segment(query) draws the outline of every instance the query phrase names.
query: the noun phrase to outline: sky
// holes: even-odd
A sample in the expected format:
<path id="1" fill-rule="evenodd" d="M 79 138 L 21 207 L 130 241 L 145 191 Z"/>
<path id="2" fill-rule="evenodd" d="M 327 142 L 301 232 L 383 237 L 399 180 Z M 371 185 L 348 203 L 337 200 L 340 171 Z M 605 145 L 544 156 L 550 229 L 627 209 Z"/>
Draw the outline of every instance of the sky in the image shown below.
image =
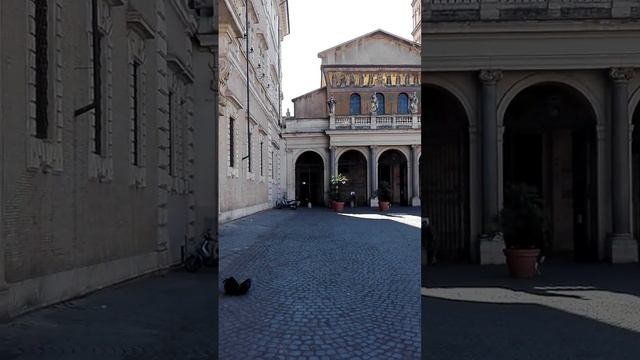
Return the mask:
<path id="1" fill-rule="evenodd" d="M 411 0 L 289 0 L 290 34 L 284 37 L 282 44 L 282 89 L 283 93 L 282 112 L 284 117 L 288 108 L 294 114 L 292 99 L 316 89 L 320 87 L 321 75 L 320 69 L 321 61 L 317 54 L 322 51 L 357 37 L 378 29 L 412 40 L 411 32 L 413 27 Z"/>

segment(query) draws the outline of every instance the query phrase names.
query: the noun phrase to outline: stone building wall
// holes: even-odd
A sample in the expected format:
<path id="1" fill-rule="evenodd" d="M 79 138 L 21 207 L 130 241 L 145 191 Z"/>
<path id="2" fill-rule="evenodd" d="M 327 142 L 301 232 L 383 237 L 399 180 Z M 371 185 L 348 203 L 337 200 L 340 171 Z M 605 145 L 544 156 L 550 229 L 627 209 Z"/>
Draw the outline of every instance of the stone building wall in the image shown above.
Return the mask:
<path id="1" fill-rule="evenodd" d="M 289 32 L 287 3 L 270 0 L 262 2 L 249 2 L 248 17 L 249 71 L 247 75 L 247 61 L 245 33 L 247 11 L 243 1 L 230 1 L 221 6 L 221 24 L 219 33 L 220 63 L 219 131 L 221 135 L 219 143 L 220 185 L 221 192 L 219 202 L 220 221 L 226 221 L 273 207 L 276 199 L 282 195 L 283 161 L 284 141 L 281 136 L 280 43 Z"/>
<path id="2" fill-rule="evenodd" d="M 175 264 L 180 260 L 180 247 L 186 238 L 193 237 L 194 202 L 193 179 L 193 92 L 188 73 L 212 77 L 210 68 L 193 69 L 191 37 L 195 32 L 196 15 L 184 1 L 170 0 L 97 0 L 98 30 L 102 33 L 101 59 L 101 85 L 94 82 L 92 1 L 75 2 L 47 0 L 47 112 L 49 123 L 43 139 L 38 132 L 37 79 L 36 34 L 44 22 L 36 22 L 36 6 L 40 1 L 1 1 L 0 22 L 1 50 L 0 115 L 3 156 L 0 161 L 2 173 L 0 261 L 0 313 L 14 315 Z M 179 112 L 174 108 L 174 121 L 181 134 L 180 152 L 181 182 L 167 179 L 167 92 L 171 75 L 177 73 L 185 80 L 179 91 L 184 102 Z M 77 112 L 93 102 L 94 88 L 98 84 L 101 90 L 100 117 L 95 109 Z M 171 235 L 169 219 L 179 221 Z M 180 63 L 179 70 L 167 70 Z M 171 197 L 181 198 L 172 204 Z"/>

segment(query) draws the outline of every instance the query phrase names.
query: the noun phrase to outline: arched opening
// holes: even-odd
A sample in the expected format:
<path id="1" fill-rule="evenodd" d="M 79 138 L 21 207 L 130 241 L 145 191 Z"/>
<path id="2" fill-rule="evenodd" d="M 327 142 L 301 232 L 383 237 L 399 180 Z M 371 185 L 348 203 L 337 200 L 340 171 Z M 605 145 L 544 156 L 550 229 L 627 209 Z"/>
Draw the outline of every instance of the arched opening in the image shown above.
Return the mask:
<path id="1" fill-rule="evenodd" d="M 385 97 L 384 95 L 380 93 L 376 93 L 377 105 L 377 115 L 383 115 L 386 113 L 385 110 Z"/>
<path id="2" fill-rule="evenodd" d="M 597 258 L 597 249 L 595 232 L 596 214 L 596 181 L 595 113 L 590 103 L 583 95 L 573 88 L 559 83 L 542 83 L 528 88 L 519 93 L 508 106 L 504 118 L 505 125 L 503 162 L 504 188 L 514 183 L 525 183 L 536 188 L 544 201 L 544 210 L 549 222 L 549 228 L 544 237 L 544 245 L 546 253 L 561 258 L 573 258 L 577 260 L 592 260 Z"/>
<path id="3" fill-rule="evenodd" d="M 321 156 L 315 152 L 311 151 L 306 151 L 297 158 L 295 168 L 295 185 L 296 199 L 300 201 L 306 206 L 309 202 L 314 206 L 323 206 L 324 202 L 324 162 Z"/>
<path id="4" fill-rule="evenodd" d="M 360 115 L 361 113 L 361 98 L 359 94 L 358 94 L 353 93 L 350 97 L 350 115 Z"/>
<path id="5" fill-rule="evenodd" d="M 421 93 L 422 102 L 422 153 L 425 157 L 421 162 L 421 201 L 424 216 L 428 217 L 437 245 L 434 250 L 436 259 L 448 261 L 468 261 L 470 256 L 469 167 L 468 117 L 464 108 L 456 96 L 445 89 L 437 86 L 423 85 Z"/>
<path id="6" fill-rule="evenodd" d="M 397 113 L 400 114 L 408 114 L 409 112 L 409 98 L 407 94 L 406 93 L 402 93 L 398 95 L 397 109 Z"/>
<path id="7" fill-rule="evenodd" d="M 632 140 L 632 190 L 633 212 L 633 235 L 634 239 L 640 239 L 640 104 L 638 104 L 635 109 L 632 120 L 633 127 Z"/>
<path id="8" fill-rule="evenodd" d="M 392 196 L 391 199 L 391 203 L 402 206 L 408 206 L 408 200 L 407 196 L 408 192 L 408 178 L 407 157 L 401 152 L 394 149 L 383 151 L 378 160 L 378 187 L 383 182 L 387 182 L 391 187 Z"/>
<path id="9" fill-rule="evenodd" d="M 367 200 L 367 162 L 365 157 L 361 152 L 354 150 L 348 150 L 339 157 L 338 164 L 338 172 L 346 176 L 348 180 L 347 184 L 342 186 L 342 190 L 347 201 L 348 204 L 351 199 L 351 193 L 353 192 L 356 200 L 354 205 L 357 206 L 368 205 Z"/>

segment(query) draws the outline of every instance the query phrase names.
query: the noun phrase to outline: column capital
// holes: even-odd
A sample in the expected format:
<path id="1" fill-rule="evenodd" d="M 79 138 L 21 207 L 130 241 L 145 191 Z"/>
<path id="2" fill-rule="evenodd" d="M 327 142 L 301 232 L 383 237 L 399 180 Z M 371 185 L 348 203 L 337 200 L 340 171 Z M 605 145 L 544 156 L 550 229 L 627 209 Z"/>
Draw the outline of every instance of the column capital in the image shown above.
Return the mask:
<path id="1" fill-rule="evenodd" d="M 376 145 L 369 145 L 369 149 L 372 150 L 374 150 L 378 148 L 378 146 Z"/>
<path id="2" fill-rule="evenodd" d="M 333 146 L 329 146 L 329 150 L 335 151 L 337 148 L 337 146 L 331 145 Z"/>
<path id="3" fill-rule="evenodd" d="M 420 147 L 422 145 L 416 144 L 411 144 L 411 148 L 415 150 L 416 149 Z"/>
<path id="4" fill-rule="evenodd" d="M 479 79 L 484 83 L 490 84 L 494 84 L 502 79 L 503 75 L 503 74 L 501 70 L 481 70 L 479 74 Z"/>
<path id="5" fill-rule="evenodd" d="M 613 81 L 618 82 L 626 82 L 630 80 L 634 77 L 634 69 L 632 68 L 624 68 L 616 67 L 610 69 L 609 76 Z"/>

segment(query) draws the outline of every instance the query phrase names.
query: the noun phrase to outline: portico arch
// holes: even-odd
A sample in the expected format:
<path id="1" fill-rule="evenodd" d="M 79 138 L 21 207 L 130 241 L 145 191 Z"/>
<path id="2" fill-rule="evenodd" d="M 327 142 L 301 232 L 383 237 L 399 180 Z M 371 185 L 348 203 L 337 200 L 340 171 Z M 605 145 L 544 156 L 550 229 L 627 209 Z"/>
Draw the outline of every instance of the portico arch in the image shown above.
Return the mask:
<path id="1" fill-rule="evenodd" d="M 524 90 L 536 85 L 553 83 L 563 85 L 580 94 L 593 110 L 595 118 L 596 124 L 602 124 L 606 117 L 604 105 L 601 105 L 597 100 L 594 94 L 588 86 L 576 79 L 562 74 L 541 74 L 530 74 L 517 81 L 510 87 L 505 92 L 498 102 L 497 116 L 498 126 L 504 126 L 504 117 L 507 109 L 517 95 L 518 96 Z"/>
<path id="2" fill-rule="evenodd" d="M 347 200 L 351 200 L 350 195 L 352 191 L 355 194 L 357 206 L 368 205 L 368 198 L 367 194 L 368 186 L 368 172 L 367 159 L 365 154 L 359 150 L 353 149 L 348 149 L 339 154 L 337 162 L 338 166 L 338 172 L 346 176 L 348 180 L 347 184 L 342 186 L 342 190 Z"/>
<path id="3" fill-rule="evenodd" d="M 421 160 L 421 190 L 423 214 L 428 218 L 435 236 L 438 240 L 438 245 L 435 250 L 437 259 L 454 261 L 467 260 L 471 257 L 470 229 L 470 190 L 469 173 L 470 169 L 469 142 L 469 113 L 459 98 L 446 88 L 431 84 L 422 84 L 422 150 L 427 156 Z"/>
<path id="4" fill-rule="evenodd" d="M 324 205 L 324 198 L 325 186 L 324 182 L 325 176 L 325 162 L 322 156 L 318 152 L 311 150 L 307 150 L 298 155 L 294 160 L 295 168 L 295 199 L 301 201 L 303 205 L 310 203 L 314 206 L 320 206 Z"/>
<path id="5" fill-rule="evenodd" d="M 408 169 L 408 157 L 405 152 L 394 148 L 388 148 L 380 153 L 377 160 L 378 172 L 378 186 L 385 182 L 391 186 L 392 197 L 391 203 L 407 207 L 408 203 L 409 176 Z"/>
<path id="6" fill-rule="evenodd" d="M 580 90 L 564 82 L 550 81 L 536 83 L 523 89 L 513 97 L 509 103 L 500 105 L 503 112 L 498 114 L 505 129 L 503 146 L 502 169 L 504 189 L 511 184 L 525 183 L 536 188 L 544 200 L 545 212 L 549 219 L 549 230 L 545 236 L 544 245 L 548 254 L 580 260 L 591 260 L 597 258 L 597 156 L 596 128 L 598 117 L 594 103 Z"/>

